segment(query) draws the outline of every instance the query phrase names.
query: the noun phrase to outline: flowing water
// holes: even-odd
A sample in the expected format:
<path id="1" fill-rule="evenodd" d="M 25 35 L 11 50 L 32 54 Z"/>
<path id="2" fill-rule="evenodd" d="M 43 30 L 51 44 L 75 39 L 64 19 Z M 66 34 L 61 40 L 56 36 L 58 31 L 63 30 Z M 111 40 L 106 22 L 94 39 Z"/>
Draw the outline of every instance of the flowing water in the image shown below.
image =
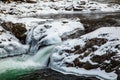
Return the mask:
<path id="1" fill-rule="evenodd" d="M 71 75 L 69 76 L 58 73 L 59 72 L 54 72 L 53 70 L 49 70 L 47 69 L 42 70 L 42 73 L 40 70 L 47 67 L 45 66 L 47 65 L 50 54 L 50 51 L 56 46 L 49 46 L 44 48 L 43 48 L 39 50 L 36 54 L 31 56 L 29 55 L 25 55 L 11 58 L 1 59 L 0 62 L 0 80 L 19 80 L 17 79 L 22 80 L 66 80 L 64 79 L 73 80 L 87 80 L 85 77 L 79 77 L 79 78 L 75 76 L 70 77 L 72 76 Z M 107 14 L 61 14 L 53 15 L 39 16 L 35 17 L 37 18 L 43 18 L 47 19 L 46 18 L 50 19 L 51 18 L 57 20 L 55 19 L 66 18 L 76 18 L 76 17 L 81 19 L 82 22 L 82 19 L 84 24 L 84 18 L 86 22 L 86 20 L 95 20 L 96 22 L 96 19 L 102 21 L 104 18 L 105 17 L 109 18 L 113 20 L 118 21 L 118 23 L 120 23 L 120 13 L 109 13 Z M 88 77 L 88 80 L 89 80 L 100 80 L 95 78 L 89 79 Z M 119 24 L 116 23 L 117 26 L 119 26 L 120 24 Z M 103 24 L 100 26 L 104 26 Z M 105 23 L 107 22 L 102 22 Z M 27 77 L 25 76 L 28 75 Z M 32 77 L 31 79 L 29 78 Z M 32 16 L 34 17 L 36 16 Z M 39 73 L 36 73 L 37 72 Z"/>
<path id="2" fill-rule="evenodd" d="M 75 76 L 70 76 L 72 75 L 68 76 L 64 75 L 57 72 L 52 71 L 52 70 L 45 69 L 42 68 L 45 68 L 48 62 L 49 56 L 50 56 L 50 52 L 54 46 L 49 46 L 39 50 L 34 56 L 26 55 L 10 58 L 8 58 L 0 60 L 0 80 L 19 80 L 17 79 L 21 80 L 98 80 L 100 79 L 91 78 L 93 79 L 88 79 L 84 77 L 80 78 L 79 76 L 79 78 Z M 120 15 L 120 13 L 109 13 L 101 14 L 97 13 L 91 14 L 83 14 L 77 13 L 75 14 L 63 14 L 49 15 L 33 16 L 31 16 L 37 18 L 52 19 L 69 18 L 77 18 L 75 17 L 82 19 L 93 19 L 97 20 L 95 19 L 101 19 L 102 21 L 102 17 L 109 16 L 107 17 L 111 19 L 111 15 L 112 17 L 112 19 L 116 21 L 117 19 L 119 24 L 120 22 L 120 16 L 118 17 L 116 16 Z M 113 2 L 120 3 L 120 0 L 95 0 L 93 1 L 106 2 Z M 28 75 L 30 75 L 24 78 L 21 77 L 25 76 Z M 44 69 L 41 71 L 40 70 L 40 69 Z M 30 79 L 30 77 L 34 77 L 32 78 Z M 39 77 L 39 79 L 35 79 L 37 78 Z M 119 25 L 118 23 L 117 27 Z"/>
<path id="3" fill-rule="evenodd" d="M 40 50 L 33 56 L 26 55 L 18 57 L 3 59 L 4 60 L 0 60 L 0 80 L 16 80 L 22 75 L 30 73 L 35 70 L 38 69 L 40 69 L 45 68 L 50 55 L 50 52 L 54 46 L 50 46 L 46 47 Z"/>

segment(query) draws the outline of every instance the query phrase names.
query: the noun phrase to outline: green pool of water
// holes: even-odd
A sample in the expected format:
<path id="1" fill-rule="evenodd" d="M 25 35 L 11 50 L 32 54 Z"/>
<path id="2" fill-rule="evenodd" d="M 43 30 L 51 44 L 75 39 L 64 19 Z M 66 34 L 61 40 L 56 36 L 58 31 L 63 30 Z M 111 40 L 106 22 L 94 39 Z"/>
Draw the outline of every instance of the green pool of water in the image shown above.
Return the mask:
<path id="1" fill-rule="evenodd" d="M 18 80 L 21 76 L 22 78 L 22 75 L 28 74 L 33 72 L 35 70 L 33 69 L 15 69 L 13 70 L 8 70 L 3 73 L 0 74 L 0 80 Z"/>

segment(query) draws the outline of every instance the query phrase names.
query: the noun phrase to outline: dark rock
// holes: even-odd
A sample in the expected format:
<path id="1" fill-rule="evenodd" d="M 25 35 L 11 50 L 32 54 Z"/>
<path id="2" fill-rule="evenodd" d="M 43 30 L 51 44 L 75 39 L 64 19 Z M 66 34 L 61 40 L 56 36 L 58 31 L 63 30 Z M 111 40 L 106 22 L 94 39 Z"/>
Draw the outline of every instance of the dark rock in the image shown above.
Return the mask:
<path id="1" fill-rule="evenodd" d="M 87 40 L 86 44 L 85 45 L 86 50 L 88 48 L 90 48 L 95 45 L 100 46 L 106 43 L 108 40 L 103 38 L 92 38 L 94 39 Z"/>
<path id="2" fill-rule="evenodd" d="M 64 51 L 68 53 L 80 54 L 84 52 L 83 48 L 82 50 L 80 46 L 81 45 L 76 45 L 75 47 L 74 45 L 74 50 L 69 50 L 67 49 L 62 51 Z"/>
<path id="3" fill-rule="evenodd" d="M 96 11 L 98 9 L 90 9 L 90 11 Z"/>
<path id="4" fill-rule="evenodd" d="M 114 47 L 117 48 L 120 50 L 120 44 L 119 44 Z"/>
<path id="5" fill-rule="evenodd" d="M 44 25 L 44 27 L 48 29 L 52 27 L 53 26 L 48 25 Z"/>
<path id="6" fill-rule="evenodd" d="M 77 67 L 81 67 L 86 63 L 80 62 L 79 58 L 77 58 L 73 61 L 76 68 Z"/>
<path id="7" fill-rule="evenodd" d="M 4 2 L 25 2 L 25 1 L 29 3 L 36 3 L 38 1 L 36 0 L 1 0 Z"/>
<path id="8" fill-rule="evenodd" d="M 26 2 L 31 3 L 37 3 L 37 0 L 26 0 Z"/>
<path id="9" fill-rule="evenodd" d="M 77 8 L 73 7 L 73 10 L 76 11 L 83 11 L 83 8 Z"/>
<path id="10" fill-rule="evenodd" d="M 71 11 L 73 8 L 73 6 L 69 6 L 64 8 L 66 9 L 64 10 Z"/>
<path id="11" fill-rule="evenodd" d="M 4 29 L 11 32 L 23 43 L 25 43 L 26 36 L 25 33 L 27 30 L 26 29 L 26 25 L 22 23 L 16 23 L 8 22 L 4 22 L 1 24 Z"/>
<path id="12" fill-rule="evenodd" d="M 85 5 L 87 3 L 84 1 L 80 1 L 80 5 Z"/>
<path id="13" fill-rule="evenodd" d="M 0 35 L 5 32 L 7 31 L 4 30 L 0 30 Z"/>
<path id="14" fill-rule="evenodd" d="M 80 29 L 76 30 L 75 30 L 71 32 L 67 33 L 64 33 L 61 37 L 63 42 L 64 41 L 68 39 L 74 39 L 79 37 L 83 34 L 84 34 L 85 31 L 83 30 L 78 30 Z"/>
<path id="15" fill-rule="evenodd" d="M 70 53 L 74 53 L 76 51 L 74 50 L 70 50 L 66 49 L 68 50 L 64 50 L 65 52 Z"/>
<path id="16" fill-rule="evenodd" d="M 73 62 L 75 64 L 67 63 L 66 62 L 67 67 L 75 67 L 84 68 L 88 70 L 98 68 L 100 66 L 98 65 L 92 65 L 91 63 L 87 62 L 82 62 L 78 59 L 80 58 L 76 58 Z"/>
<path id="17" fill-rule="evenodd" d="M 96 55 L 92 54 L 98 49 L 93 47 L 95 45 L 99 47 L 105 44 L 108 40 L 104 38 L 91 38 L 93 39 L 89 39 L 85 41 L 87 43 L 82 47 L 79 45 L 75 45 L 73 50 L 65 50 L 65 52 L 72 54 L 77 54 L 75 53 L 79 54 L 83 54 L 81 55 L 77 58 L 71 63 L 66 62 L 66 66 L 69 67 L 74 67 L 78 68 L 76 67 L 87 69 L 85 70 L 89 70 L 99 68 L 102 70 L 104 70 L 108 73 L 110 72 L 117 71 L 118 77 L 120 76 L 118 73 L 120 72 L 118 70 L 120 66 L 120 57 L 115 54 L 119 53 L 116 51 L 112 51 L 111 48 L 103 52 L 105 53 L 102 55 Z M 89 56 L 91 56 L 91 59 L 89 59 L 93 62 L 98 63 L 96 64 L 91 64 L 89 61 L 83 62 L 80 60 Z M 114 47 L 117 49 L 119 49 L 119 44 Z M 107 61 L 109 62 L 106 62 Z"/>
<path id="18" fill-rule="evenodd" d="M 23 2 L 25 0 L 2 0 L 0 1 L 7 2 Z"/>
<path id="19" fill-rule="evenodd" d="M 92 65 L 91 63 L 87 62 L 82 66 L 82 67 L 86 69 L 87 70 L 95 69 L 99 67 L 99 65 Z"/>
<path id="20" fill-rule="evenodd" d="M 20 76 L 18 80 L 99 80 L 101 79 L 97 79 L 96 77 L 91 77 L 77 76 L 69 74 L 63 74 L 59 72 L 49 69 L 43 69 L 41 70 L 37 70 L 30 74 L 23 75 L 21 78 Z"/>
<path id="21" fill-rule="evenodd" d="M 118 75 L 117 80 L 120 80 L 120 69 L 118 69 L 117 68 L 116 72 Z M 120 64 L 119 67 L 120 68 Z"/>
<path id="22" fill-rule="evenodd" d="M 120 18 L 120 16 L 117 15 L 116 16 L 112 16 L 112 15 L 111 16 L 106 16 L 102 18 L 99 18 L 99 19 L 88 19 L 89 18 L 81 19 L 81 23 L 83 23 L 84 26 L 85 28 L 85 33 L 87 33 L 95 30 L 101 27 L 107 27 L 107 26 L 118 26 L 120 24 L 114 18 Z M 111 17 L 113 17 L 113 19 Z M 117 16 L 118 16 L 118 17 Z"/>

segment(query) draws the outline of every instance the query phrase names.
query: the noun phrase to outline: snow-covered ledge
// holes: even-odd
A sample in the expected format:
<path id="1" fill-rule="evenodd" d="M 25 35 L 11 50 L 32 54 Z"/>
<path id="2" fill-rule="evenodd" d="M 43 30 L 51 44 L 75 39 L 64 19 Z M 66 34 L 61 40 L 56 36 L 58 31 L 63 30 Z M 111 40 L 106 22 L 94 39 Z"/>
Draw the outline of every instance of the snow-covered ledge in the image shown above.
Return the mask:
<path id="1" fill-rule="evenodd" d="M 79 38 L 71 40 L 68 40 L 57 46 L 55 48 L 53 51 L 53 53 L 51 56 L 50 67 L 54 70 L 56 70 L 66 74 L 73 74 L 81 76 L 81 75 L 92 76 L 97 76 L 106 80 L 114 80 L 119 79 L 119 75 L 120 73 L 118 73 L 120 68 L 119 63 L 120 63 L 119 59 L 120 55 L 120 27 L 104 27 L 99 29 L 98 29 L 94 31 L 84 35 Z"/>

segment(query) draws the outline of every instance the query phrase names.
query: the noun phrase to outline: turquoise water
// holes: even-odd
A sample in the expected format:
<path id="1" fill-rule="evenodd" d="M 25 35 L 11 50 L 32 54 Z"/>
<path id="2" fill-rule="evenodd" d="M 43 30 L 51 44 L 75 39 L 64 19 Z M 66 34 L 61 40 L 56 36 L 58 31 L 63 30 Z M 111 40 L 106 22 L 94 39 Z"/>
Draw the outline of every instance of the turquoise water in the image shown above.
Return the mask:
<path id="1" fill-rule="evenodd" d="M 0 75 L 0 80 L 17 80 L 23 75 L 27 74 L 32 73 L 33 70 L 34 72 L 34 69 L 28 69 L 30 70 L 26 69 L 15 69 L 13 70 L 8 70 L 1 74 Z"/>
<path id="2" fill-rule="evenodd" d="M 0 80 L 18 80 L 21 76 L 22 78 L 22 75 L 28 74 L 33 72 L 34 70 L 41 69 L 45 68 L 47 64 L 48 58 L 49 60 L 50 53 L 54 46 L 49 46 L 47 47 L 46 47 L 38 51 L 36 54 L 32 56 L 28 55 L 20 56 L 11 58 L 1 59 L 0 62 Z"/>
<path id="3" fill-rule="evenodd" d="M 35 70 L 39 68 L 41 68 L 40 65 L 40 64 L 33 62 L 29 60 L 25 61 L 26 60 L 20 60 L 23 58 L 19 57 L 20 58 L 16 57 L 18 58 L 13 58 L 5 59 L 0 61 L 0 80 L 17 80 L 23 75 L 28 74 Z"/>

